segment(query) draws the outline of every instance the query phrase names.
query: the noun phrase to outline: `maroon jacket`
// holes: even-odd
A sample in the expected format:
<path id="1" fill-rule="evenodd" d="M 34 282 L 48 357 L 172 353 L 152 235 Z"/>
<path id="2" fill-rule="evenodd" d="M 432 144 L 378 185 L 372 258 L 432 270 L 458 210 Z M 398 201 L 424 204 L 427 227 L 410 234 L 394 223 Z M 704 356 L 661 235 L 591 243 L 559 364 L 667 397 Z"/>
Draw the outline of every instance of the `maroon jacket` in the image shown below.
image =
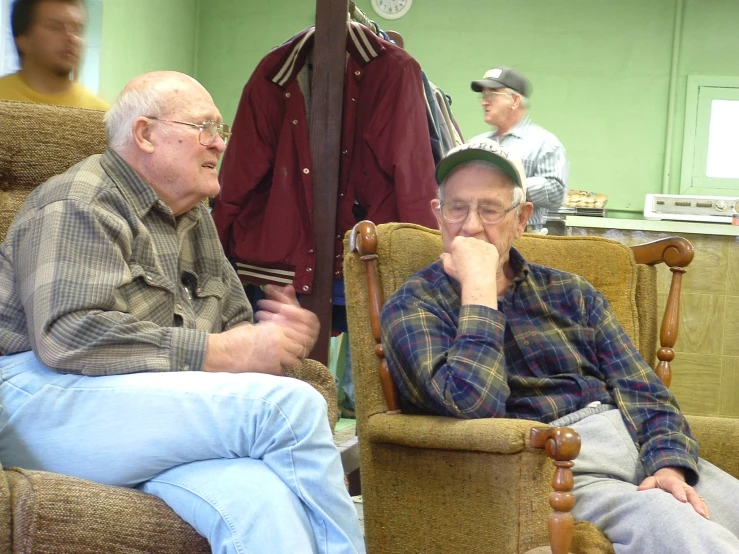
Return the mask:
<path id="1" fill-rule="evenodd" d="M 293 284 L 299 293 L 310 294 L 313 287 L 315 252 L 312 225 L 313 179 L 306 112 L 310 107 L 308 88 L 311 75 L 305 58 L 312 50 L 314 28 L 309 28 L 269 53 L 259 64 L 244 88 L 233 126 L 233 134 L 224 156 L 219 175 L 221 193 L 216 199 L 212 213 L 226 254 L 237 263 L 237 270 L 243 282 Z M 356 200 L 366 211 L 366 218 L 378 224 L 395 221 L 412 222 L 435 228 L 436 224 L 428 203 L 437 194 L 420 67 L 412 57 L 400 48 L 378 38 L 361 25 L 351 23 L 348 27 L 346 75 L 345 79 L 336 232 L 334 240 L 336 279 L 342 275 L 343 236 L 357 222 L 351 210 Z"/>

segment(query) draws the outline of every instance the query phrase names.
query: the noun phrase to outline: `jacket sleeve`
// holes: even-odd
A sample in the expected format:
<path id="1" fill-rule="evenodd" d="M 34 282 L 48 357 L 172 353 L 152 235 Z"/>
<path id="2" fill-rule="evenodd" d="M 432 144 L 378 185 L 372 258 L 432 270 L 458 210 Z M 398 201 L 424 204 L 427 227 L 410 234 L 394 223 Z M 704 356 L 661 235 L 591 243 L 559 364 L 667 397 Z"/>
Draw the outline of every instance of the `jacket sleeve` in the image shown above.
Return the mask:
<path id="1" fill-rule="evenodd" d="M 232 226 L 242 210 L 248 203 L 252 194 L 269 173 L 274 163 L 276 146 L 280 127 L 280 88 L 266 78 L 262 64 L 255 71 L 245 86 L 237 110 L 228 147 L 225 152 L 219 172 L 220 192 L 215 200 L 212 213 L 225 254 L 230 257 L 231 231 Z"/>
<path id="2" fill-rule="evenodd" d="M 399 217 L 401 221 L 420 224 L 430 228 L 437 228 L 437 223 L 430 209 L 430 202 L 436 195 L 437 188 L 434 173 L 435 169 L 428 126 L 425 98 L 420 67 L 414 59 L 408 58 L 391 71 L 382 85 L 382 90 L 387 100 L 378 103 L 373 119 L 373 126 L 367 134 L 368 142 L 382 170 L 393 179 Z"/>

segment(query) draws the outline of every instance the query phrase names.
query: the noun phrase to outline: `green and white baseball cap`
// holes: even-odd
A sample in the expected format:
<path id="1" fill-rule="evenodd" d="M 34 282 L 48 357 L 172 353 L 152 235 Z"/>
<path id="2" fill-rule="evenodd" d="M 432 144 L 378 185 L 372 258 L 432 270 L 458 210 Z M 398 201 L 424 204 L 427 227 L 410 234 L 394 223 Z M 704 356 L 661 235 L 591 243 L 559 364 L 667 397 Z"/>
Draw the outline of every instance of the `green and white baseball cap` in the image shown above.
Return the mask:
<path id="1" fill-rule="evenodd" d="M 463 164 L 474 161 L 484 161 L 489 162 L 500 168 L 515 184 L 523 189 L 524 195 L 526 191 L 526 176 L 521 160 L 509 151 L 500 146 L 497 142 L 491 139 L 476 139 L 470 142 L 465 143 L 450 150 L 447 154 L 439 163 L 436 168 L 436 181 L 440 186 L 451 172 L 457 167 Z"/>

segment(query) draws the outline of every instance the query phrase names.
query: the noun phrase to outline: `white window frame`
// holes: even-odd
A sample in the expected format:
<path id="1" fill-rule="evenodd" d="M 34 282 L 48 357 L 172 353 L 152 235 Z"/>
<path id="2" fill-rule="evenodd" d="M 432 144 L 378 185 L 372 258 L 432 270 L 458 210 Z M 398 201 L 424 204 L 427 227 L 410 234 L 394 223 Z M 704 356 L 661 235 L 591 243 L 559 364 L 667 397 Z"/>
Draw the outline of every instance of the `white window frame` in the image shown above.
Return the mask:
<path id="1" fill-rule="evenodd" d="M 685 125 L 680 182 L 680 194 L 697 195 L 730 196 L 739 195 L 739 178 L 726 178 L 710 177 L 706 176 L 709 141 L 709 130 L 712 102 L 716 100 L 724 100 L 739 101 L 739 77 L 719 76 L 689 75 L 687 79 L 687 89 L 685 109 Z"/>

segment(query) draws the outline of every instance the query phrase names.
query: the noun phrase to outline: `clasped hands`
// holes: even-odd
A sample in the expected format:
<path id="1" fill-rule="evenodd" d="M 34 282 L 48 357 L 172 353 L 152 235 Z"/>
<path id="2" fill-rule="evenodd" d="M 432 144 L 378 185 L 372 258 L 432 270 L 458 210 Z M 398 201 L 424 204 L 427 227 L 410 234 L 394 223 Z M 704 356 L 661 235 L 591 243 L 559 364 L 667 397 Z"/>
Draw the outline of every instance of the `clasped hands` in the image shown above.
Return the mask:
<path id="1" fill-rule="evenodd" d="M 209 336 L 204 371 L 257 372 L 284 375 L 284 368 L 299 364 L 311 351 L 317 340 L 320 328 L 320 324 L 316 315 L 300 306 L 293 287 L 289 285 L 282 287 L 267 284 L 264 288 L 265 298 L 257 303 L 258 311 L 254 314 L 255 324 L 243 323 L 227 331 Z"/>

